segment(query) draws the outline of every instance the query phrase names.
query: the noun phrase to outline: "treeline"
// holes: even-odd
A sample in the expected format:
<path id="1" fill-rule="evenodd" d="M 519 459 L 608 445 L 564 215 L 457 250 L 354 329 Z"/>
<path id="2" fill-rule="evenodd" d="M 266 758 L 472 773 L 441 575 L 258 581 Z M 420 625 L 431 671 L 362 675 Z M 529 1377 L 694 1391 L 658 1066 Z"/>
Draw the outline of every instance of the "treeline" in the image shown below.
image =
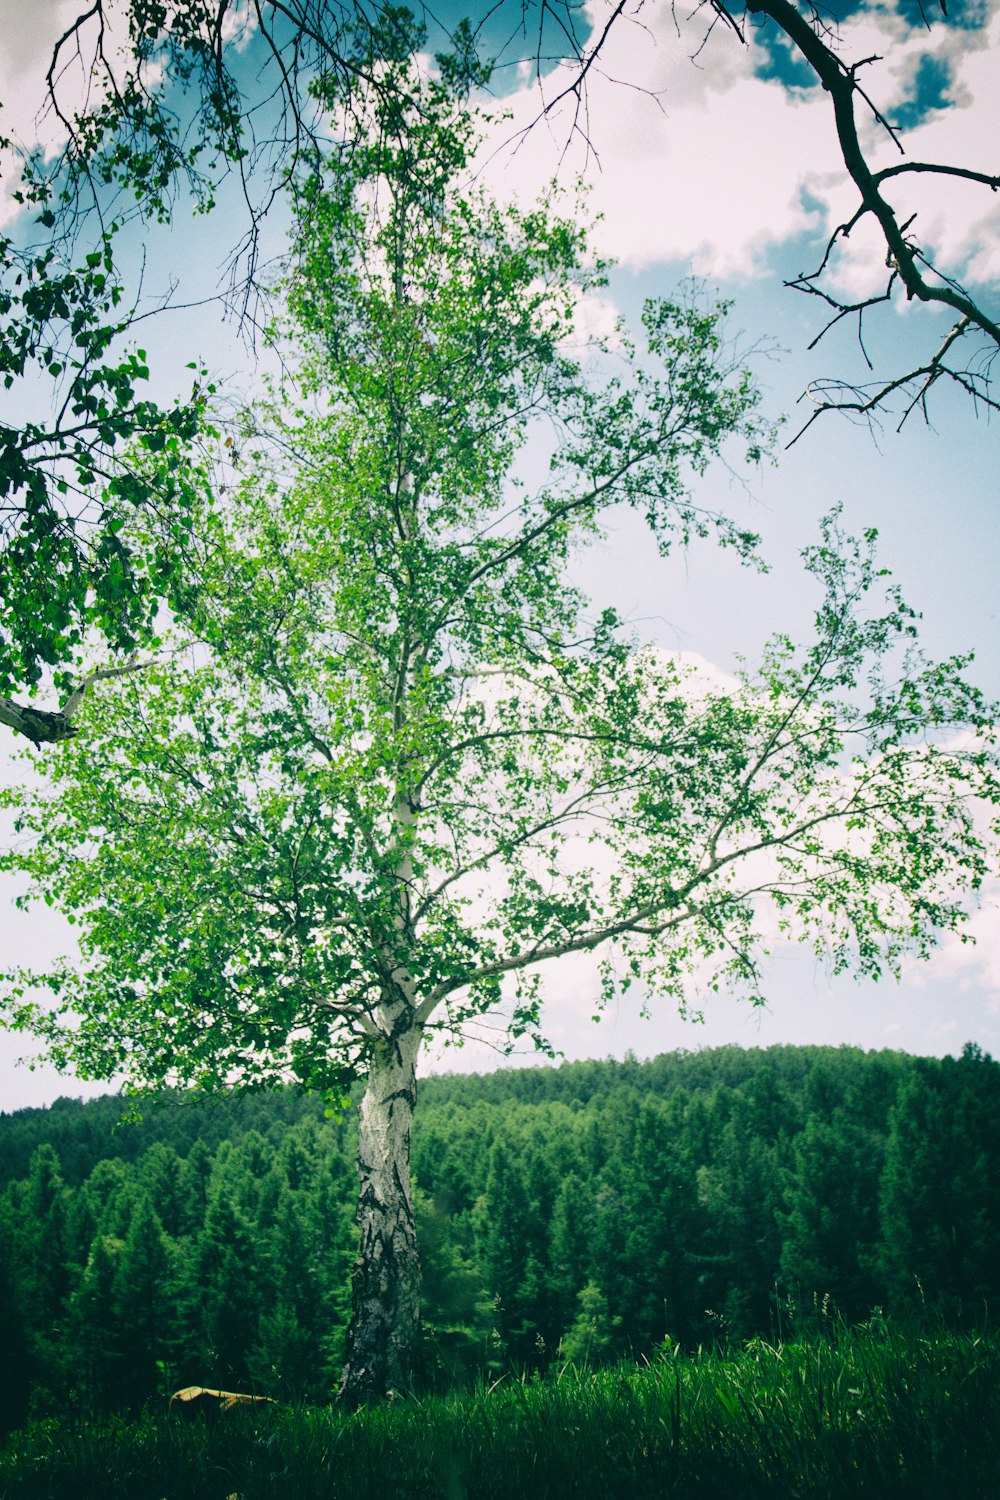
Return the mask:
<path id="1" fill-rule="evenodd" d="M 1000 1066 L 970 1045 L 956 1061 L 828 1048 L 724 1049 L 638 1061 L 575 1064 L 424 1081 L 413 1145 L 418 1218 L 424 1258 L 425 1382 L 443 1385 L 470 1371 L 647 1352 L 669 1339 L 687 1346 L 759 1335 L 780 1340 L 826 1319 L 862 1320 L 878 1308 L 899 1317 L 926 1308 L 956 1320 L 990 1320 L 1000 1305 Z M 237 1386 L 279 1396 L 324 1400 L 336 1380 L 348 1311 L 355 1183 L 352 1120 L 330 1121 L 317 1099 L 279 1091 L 218 1104 L 168 1098 L 149 1108 L 140 1124 L 122 1123 L 123 1102 L 110 1098 L 0 1116 L 0 1338 L 3 1417 L 9 1427 L 75 1401 L 96 1411 L 135 1408 L 160 1391 L 190 1383 Z"/>

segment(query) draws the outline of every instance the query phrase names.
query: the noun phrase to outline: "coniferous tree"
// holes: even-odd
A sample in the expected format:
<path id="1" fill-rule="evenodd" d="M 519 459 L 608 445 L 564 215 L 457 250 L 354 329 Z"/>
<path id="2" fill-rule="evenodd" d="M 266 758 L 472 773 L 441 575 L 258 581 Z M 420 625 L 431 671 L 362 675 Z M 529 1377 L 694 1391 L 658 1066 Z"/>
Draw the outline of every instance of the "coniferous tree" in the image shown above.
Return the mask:
<path id="1" fill-rule="evenodd" d="M 451 1383 L 480 1366 L 484 1347 L 496 1320 L 494 1296 L 489 1293 L 480 1267 L 476 1264 L 468 1213 L 463 1224 L 458 1224 L 446 1208 L 450 1196 L 446 1190 L 442 1199 L 429 1197 L 418 1189 L 415 1202 L 423 1265 L 422 1314 L 425 1340 L 424 1363 L 428 1377 Z"/>
<path id="2" fill-rule="evenodd" d="M 558 1351 L 560 1357 L 582 1365 L 599 1363 L 615 1351 L 621 1319 L 610 1314 L 607 1300 L 596 1282 L 590 1281 L 580 1291 L 577 1298 L 578 1309 L 575 1319 L 560 1341 Z"/>
<path id="3" fill-rule="evenodd" d="M 497 1326 L 505 1348 L 514 1360 L 529 1357 L 534 1340 L 528 1330 L 528 1267 L 537 1234 L 536 1217 L 527 1191 L 523 1161 L 498 1142 L 493 1149 L 483 1194 L 476 1206 L 476 1222 L 478 1253 L 487 1290 L 495 1301 Z"/>
<path id="4" fill-rule="evenodd" d="M 21 1290 L 22 1265 L 18 1252 L 18 1217 L 8 1192 L 0 1195 L 0 1348 L 3 1352 L 0 1358 L 0 1433 L 19 1427 L 27 1416 L 32 1386 L 32 1375 Z"/>
<path id="5" fill-rule="evenodd" d="M 878 1237 L 878 1198 L 884 1143 L 871 1132 L 849 1124 L 839 1113 L 830 1120 L 811 1115 L 794 1141 L 781 1214 L 780 1274 L 797 1287 L 799 1307 L 806 1305 L 805 1298 L 832 1299 L 833 1308 L 850 1321 L 863 1316 L 871 1307 L 872 1272 Z"/>
<path id="6" fill-rule="evenodd" d="M 166 1142 L 157 1141 L 142 1155 L 137 1164 L 138 1178 L 161 1224 L 164 1233 L 175 1238 L 182 1232 L 185 1219 L 183 1199 L 184 1195 L 182 1160 L 173 1146 Z"/>
<path id="7" fill-rule="evenodd" d="M 1000 1293 L 997 1248 L 1000 1225 L 1000 1153 L 996 1147 L 1000 1128 L 1000 1068 L 977 1048 L 968 1046 L 959 1061 L 947 1059 L 935 1068 L 921 1063 L 901 1087 L 891 1115 L 881 1202 L 881 1249 L 883 1274 L 897 1301 L 907 1307 L 924 1300 L 951 1312 L 985 1306 Z"/>
<path id="8" fill-rule="evenodd" d="M 33 1154 L 27 1179 L 16 1194 L 17 1226 L 15 1251 L 20 1268 L 18 1298 L 29 1351 L 30 1378 L 36 1392 L 50 1398 L 63 1387 L 67 1372 L 67 1352 L 63 1339 L 68 1300 L 71 1289 L 71 1266 L 67 1252 L 67 1194 L 57 1155 L 51 1146 L 43 1144 Z"/>
<path id="9" fill-rule="evenodd" d="M 188 1260 L 184 1298 L 187 1336 L 184 1345 L 184 1366 L 191 1376 L 186 1382 L 240 1389 L 252 1384 L 253 1351 L 259 1347 L 258 1322 L 265 1305 L 262 1293 L 266 1285 L 259 1250 L 252 1227 L 225 1186 L 215 1188 L 206 1209 L 204 1224 Z"/>
<path id="10" fill-rule="evenodd" d="M 94 1237 L 80 1283 L 73 1300 L 71 1325 L 77 1356 L 84 1402 L 98 1411 L 115 1409 L 127 1399 L 127 1389 L 122 1368 L 121 1350 L 116 1335 L 117 1302 L 116 1285 L 123 1241 L 100 1233 Z"/>
<path id="11" fill-rule="evenodd" d="M 662 1059 L 648 1065 L 591 1064 L 494 1077 L 429 1080 L 416 1212 L 426 1254 L 420 1382 L 444 1387 L 479 1371 L 544 1366 L 586 1336 L 593 1359 L 614 1352 L 645 1356 L 667 1335 L 689 1346 L 724 1333 L 789 1337 L 827 1311 L 862 1319 L 877 1303 L 911 1311 L 923 1298 L 938 1314 L 979 1321 L 998 1294 L 995 1250 L 1000 1202 L 1000 1067 L 971 1046 L 959 1060 L 921 1060 L 832 1049 L 778 1049 Z M 0 1194 L 0 1279 L 10 1290 L 0 1309 L 14 1420 L 61 1409 L 70 1398 L 91 1412 L 126 1409 L 169 1385 L 245 1380 L 260 1393 L 313 1400 L 327 1396 L 342 1360 L 355 1242 L 351 1140 L 306 1111 L 290 1122 L 278 1097 L 235 1108 L 222 1132 L 219 1110 L 209 1112 L 208 1144 L 190 1148 L 191 1106 L 149 1122 L 105 1137 L 105 1149 L 125 1152 L 97 1163 L 82 1183 L 67 1186 L 51 1147 L 35 1152 L 29 1175 Z M 730 1190 L 744 1163 L 775 1164 L 778 1302 L 773 1309 L 774 1265 L 760 1253 L 754 1196 Z M 52 1111 L 53 1132 L 72 1160 L 96 1150 L 91 1121 L 106 1118 L 101 1101 Z M 64 1236 L 62 1260 L 47 1271 L 38 1258 L 38 1214 Z M 175 1199 L 162 1175 L 174 1159 L 167 1138 L 192 1151 L 192 1171 L 181 1158 Z M 173 1204 L 181 1232 L 169 1237 L 160 1225 L 158 1204 Z M 29 1120 L 0 1117 L 0 1147 Z M 139 1150 L 149 1125 L 160 1144 Z M 43 1316 L 36 1305 L 45 1287 L 51 1301 Z M 185 1188 L 200 1183 L 207 1201 Z"/>
<path id="12" fill-rule="evenodd" d="M 779 1267 L 781 1235 L 777 1217 L 781 1202 L 782 1148 L 774 1138 L 766 1110 L 762 1113 L 758 1102 L 749 1091 L 746 1096 L 737 1093 L 726 1100 L 727 1119 L 710 1162 L 698 1172 L 699 1197 L 703 1210 L 704 1235 L 700 1249 L 702 1305 L 718 1319 L 717 1329 L 728 1335 L 742 1336 L 768 1326 L 773 1288 Z"/>
<path id="13" fill-rule="evenodd" d="M 557 1314 L 561 1327 L 568 1328 L 575 1313 L 579 1294 L 590 1278 L 594 1254 L 595 1205 L 593 1189 L 588 1179 L 571 1172 L 563 1180 L 553 1208 L 550 1237 L 551 1241 L 552 1282 Z"/>
<path id="14" fill-rule="evenodd" d="M 121 1353 L 121 1371 L 130 1406 L 138 1408 L 161 1388 L 160 1369 L 171 1343 L 173 1330 L 170 1325 L 168 1292 L 171 1267 L 171 1260 L 162 1225 L 147 1193 L 141 1192 L 118 1257 L 114 1278 L 114 1334 Z"/>

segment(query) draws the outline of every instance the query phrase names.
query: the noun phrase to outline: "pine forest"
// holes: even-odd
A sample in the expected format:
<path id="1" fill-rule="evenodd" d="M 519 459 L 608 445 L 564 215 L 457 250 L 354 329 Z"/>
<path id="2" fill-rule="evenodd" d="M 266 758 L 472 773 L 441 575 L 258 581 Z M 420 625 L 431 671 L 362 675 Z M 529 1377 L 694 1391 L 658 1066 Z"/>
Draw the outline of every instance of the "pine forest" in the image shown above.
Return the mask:
<path id="1" fill-rule="evenodd" d="M 993 1327 L 1000 1288 L 1000 1066 L 970 1044 L 957 1061 L 839 1048 L 739 1048 L 426 1079 L 413 1166 L 424 1279 L 420 1388 L 446 1390 L 476 1379 L 651 1356 L 662 1348 L 733 1347 L 757 1337 L 775 1344 L 847 1322 L 941 1318 L 953 1326 Z M 4 1422 L 11 1427 L 73 1406 L 94 1414 L 132 1410 L 189 1383 L 244 1389 L 289 1401 L 327 1402 L 339 1375 L 355 1247 L 354 1113 L 331 1121 L 317 1098 L 279 1091 L 221 1103 L 166 1096 L 131 1124 L 114 1096 L 0 1116 L 0 1157 L 6 1178 L 0 1205 Z"/>

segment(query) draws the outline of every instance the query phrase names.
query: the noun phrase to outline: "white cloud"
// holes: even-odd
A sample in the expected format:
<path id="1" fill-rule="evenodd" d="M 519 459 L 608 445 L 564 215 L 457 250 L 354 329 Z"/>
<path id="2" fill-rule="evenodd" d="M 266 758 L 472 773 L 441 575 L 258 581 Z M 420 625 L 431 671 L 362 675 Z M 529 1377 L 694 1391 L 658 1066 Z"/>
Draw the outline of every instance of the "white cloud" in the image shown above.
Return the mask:
<path id="1" fill-rule="evenodd" d="M 662 8 L 642 27 L 624 22 L 612 29 L 600 68 L 591 74 L 588 99 L 589 141 L 577 132 L 562 155 L 572 123 L 573 100 L 566 100 L 552 116 L 520 137 L 515 151 L 494 155 L 487 172 L 492 187 L 538 196 L 561 154 L 560 176 L 583 171 L 593 186 L 590 208 L 604 216 L 594 236 L 597 249 L 634 269 L 670 258 L 691 259 L 697 274 L 750 275 L 765 247 L 816 222 L 817 210 L 803 206 L 794 175 L 774 169 L 783 158 L 790 131 L 799 133 L 807 159 L 834 168 L 836 158 L 824 147 L 827 134 L 815 112 L 779 86 L 753 77 L 751 57 L 730 38 L 715 33 L 695 63 L 690 60 L 704 36 L 705 22 L 699 18 L 675 24 L 668 8 Z M 542 104 L 538 89 L 523 89 L 506 101 L 515 113 L 507 134 L 527 130 Z M 546 81 L 549 99 L 571 76 L 569 69 Z"/>
<path id="2" fill-rule="evenodd" d="M 947 27 L 900 37 L 881 12 L 878 23 L 854 23 L 846 32 L 845 56 L 886 55 L 886 65 L 874 68 L 867 85 L 886 118 L 892 120 L 914 91 L 918 70 L 926 58 L 942 65 L 951 76 L 948 91 L 951 107 L 932 110 L 921 123 L 901 133 L 902 152 L 876 120 L 859 118 L 860 135 L 871 165 L 879 169 L 916 161 L 952 165 L 989 173 L 998 171 L 995 149 L 1000 113 L 1000 9 L 988 27 L 976 32 Z M 982 283 L 1000 279 L 1000 201 L 982 185 L 940 175 L 904 174 L 886 183 L 882 191 L 902 222 L 912 220 L 912 233 L 949 273 Z M 837 284 L 854 295 L 869 295 L 885 284 L 885 246 L 870 220 L 837 249 Z M 806 177 L 806 189 L 827 200 L 827 227 L 830 232 L 853 212 L 857 199 L 840 169 L 834 176 Z"/>
<path id="3" fill-rule="evenodd" d="M 906 982 L 918 987 L 939 983 L 948 983 L 963 991 L 973 989 L 985 992 L 991 1013 L 1000 1014 L 1000 878 L 991 883 L 980 906 L 973 913 L 959 934 L 948 934 L 928 961 L 912 960 L 906 965 L 903 976 Z"/>
<path id="4" fill-rule="evenodd" d="M 24 0 L 0 0 L 0 26 L 5 45 L 0 55 L 0 130 L 20 149 L 39 150 L 50 161 L 67 142 L 67 128 L 50 103 L 46 75 L 54 59 L 54 48 L 87 9 L 76 0 L 46 0 L 29 6 Z M 104 74 L 93 65 L 100 23 L 93 15 L 61 48 L 54 83 L 62 116 L 68 119 L 99 104 L 107 89 Z M 113 0 L 105 9 L 101 48 L 106 59 L 114 67 L 126 50 L 128 37 L 126 0 Z M 15 219 L 22 209 L 12 196 L 21 175 L 16 154 L 3 152 L 0 160 L 0 227 Z M 148 86 L 158 83 L 159 68 L 152 64 L 143 75 Z"/>
<path id="5" fill-rule="evenodd" d="M 609 349 L 619 349 L 622 342 L 619 328 L 620 312 L 613 299 L 596 292 L 578 293 L 575 300 L 572 338 L 566 341 L 568 353 L 579 353 L 593 341 L 604 343 Z"/>
<path id="6" fill-rule="evenodd" d="M 983 172 L 998 173 L 997 143 L 1000 132 L 1000 10 L 978 46 L 956 60 L 956 107 L 942 112 L 907 136 L 908 153 L 915 160 L 954 162 Z M 945 262 L 978 281 L 1000 280 L 1000 205 L 997 195 L 958 180 L 927 177 L 913 180 L 910 207 L 920 211 L 916 226 L 924 241 L 936 247 Z"/>
<path id="7" fill-rule="evenodd" d="M 49 160 L 65 145 L 68 131 L 49 103 L 46 77 L 57 43 L 89 8 L 74 0 L 0 0 L 0 36 L 4 37 L 0 57 L 0 132 L 20 148 L 40 149 Z M 68 118 L 99 103 L 108 87 L 103 73 L 94 67 L 94 52 L 99 36 L 99 20 L 92 15 L 60 51 L 60 66 L 54 78 L 62 114 Z M 122 69 L 129 55 L 128 34 L 129 0 L 109 0 L 103 11 L 104 30 L 100 38 L 103 54 L 112 68 Z M 248 0 L 236 0 L 223 21 L 223 41 L 234 50 L 244 52 L 258 25 Z M 21 210 L 11 196 L 20 175 L 15 155 L 5 152 L 0 155 L 0 227 L 12 221 Z M 144 84 L 154 89 L 163 75 L 162 65 L 154 60 L 143 68 Z"/>
<path id="8" fill-rule="evenodd" d="M 719 25 L 698 53 L 707 28 L 704 11 L 685 18 L 663 6 L 642 16 L 643 24 L 618 21 L 589 80 L 586 117 L 572 136 L 574 100 L 568 97 L 547 120 L 535 124 L 543 99 L 537 88 L 522 87 L 506 101 L 515 114 L 506 139 L 516 132 L 517 145 L 493 156 L 485 172 L 492 187 L 535 197 L 558 165 L 563 180 L 582 170 L 593 185 L 590 207 L 604 216 L 595 233 L 597 250 L 636 270 L 671 258 L 690 261 L 697 275 L 753 276 L 769 248 L 807 230 L 824 236 L 851 216 L 857 203 L 838 148 L 829 97 L 819 89 L 806 93 L 755 75 L 760 52 L 742 47 L 729 31 Z M 844 59 L 881 55 L 865 83 L 889 119 L 911 95 L 922 59 L 929 56 L 951 69 L 953 108 L 938 110 L 903 139 L 910 159 L 952 162 L 989 171 L 1000 97 L 1000 8 L 989 28 L 973 31 L 944 26 L 917 33 L 892 12 L 878 7 L 841 28 Z M 893 182 L 886 195 L 908 216 L 917 211 L 916 229 L 949 270 L 981 279 L 1000 277 L 1000 204 L 984 188 L 927 176 Z M 879 235 L 862 225 L 838 254 L 836 272 L 842 288 L 866 294 L 885 281 L 885 247 Z M 879 167 L 902 161 L 898 149 L 874 121 L 861 121 L 863 136 Z M 551 101 L 573 77 L 568 68 L 549 77 L 543 89 Z M 606 7 L 592 0 L 587 8 L 595 32 L 606 23 Z"/>
<path id="9" fill-rule="evenodd" d="M 223 21 L 222 32 L 223 42 L 231 46 L 238 52 L 245 51 L 257 30 L 258 18 L 250 0 L 235 0 L 235 4 L 227 12 Z"/>
<path id="10" fill-rule="evenodd" d="M 44 110 L 46 72 L 51 60 L 53 48 L 72 20 L 78 8 L 74 0 L 50 0 L 28 6 L 21 0 L 0 0 L 0 33 L 5 41 L 0 53 L 0 133 L 27 148 L 40 147 L 49 156 L 65 141 L 65 132 L 57 118 Z M 0 226 L 7 224 L 21 211 L 11 196 L 20 175 L 15 158 L 5 151 L 0 158 Z"/>

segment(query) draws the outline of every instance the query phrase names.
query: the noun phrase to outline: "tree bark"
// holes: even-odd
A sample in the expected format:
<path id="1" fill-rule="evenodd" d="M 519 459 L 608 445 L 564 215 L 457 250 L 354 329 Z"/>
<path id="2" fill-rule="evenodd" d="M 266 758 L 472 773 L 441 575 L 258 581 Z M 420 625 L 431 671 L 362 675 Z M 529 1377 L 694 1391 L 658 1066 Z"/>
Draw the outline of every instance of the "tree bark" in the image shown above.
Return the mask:
<path id="1" fill-rule="evenodd" d="M 364 1095 L 360 1106 L 358 1162 L 360 1185 L 357 1218 L 360 1234 L 359 1254 L 352 1273 L 352 1316 L 339 1398 L 349 1409 L 409 1389 L 420 1328 L 420 1269 L 410 1177 L 410 1134 L 416 1095 L 416 1060 L 423 1028 L 412 1024 L 380 1040 L 372 1056 Z"/>
<path id="2" fill-rule="evenodd" d="M 66 712 L 46 710 L 20 704 L 6 697 L 0 697 L 0 724 L 6 725 L 32 742 L 36 747 L 44 743 L 55 743 L 74 736 L 77 732 Z"/>
<path id="3" fill-rule="evenodd" d="M 18 703 L 6 697 L 0 697 L 0 724 L 5 725 L 27 738 L 37 747 L 44 743 L 58 743 L 75 736 L 78 732 L 74 720 L 88 688 L 97 681 L 125 676 L 152 665 L 153 661 L 138 663 L 134 652 L 123 667 L 95 669 L 83 677 L 66 699 L 59 710 L 46 710 Z"/>

